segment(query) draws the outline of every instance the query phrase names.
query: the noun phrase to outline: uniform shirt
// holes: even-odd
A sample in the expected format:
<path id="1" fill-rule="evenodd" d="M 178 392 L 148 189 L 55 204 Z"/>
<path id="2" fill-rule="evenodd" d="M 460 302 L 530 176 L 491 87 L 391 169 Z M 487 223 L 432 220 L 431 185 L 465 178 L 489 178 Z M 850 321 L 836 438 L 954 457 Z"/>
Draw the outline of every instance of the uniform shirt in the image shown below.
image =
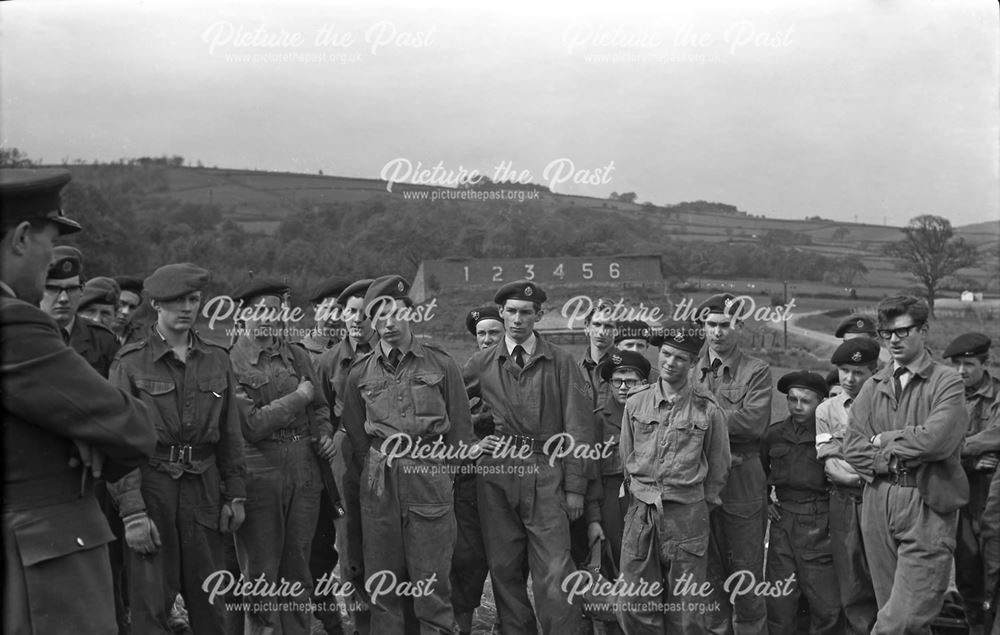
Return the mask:
<path id="1" fill-rule="evenodd" d="M 710 353 L 706 350 L 692 371 L 692 377 L 699 386 L 712 394 L 725 415 L 732 454 L 749 454 L 756 455 L 759 451 L 759 442 L 770 421 L 772 388 L 771 374 L 768 364 L 737 349 L 728 359 L 722 359 L 722 364 L 714 375 L 711 369 Z"/>
<path id="2" fill-rule="evenodd" d="M 68 341 L 69 345 L 83 357 L 96 370 L 104 377 L 108 377 L 111 365 L 119 348 L 119 344 L 116 337 L 112 331 L 102 325 L 90 321 L 77 316 L 70 327 Z"/>
<path id="3" fill-rule="evenodd" d="M 390 368 L 386 354 L 380 347 L 356 360 L 349 370 L 344 392 L 344 412 L 342 421 L 359 465 L 363 465 L 370 445 L 398 433 L 425 438 L 443 435 L 445 443 L 455 446 L 473 443 L 471 416 L 460 370 L 451 356 L 435 344 L 421 343 L 413 336 L 408 347 L 400 347 L 402 355 L 395 371 Z"/>
<path id="4" fill-rule="evenodd" d="M 600 365 L 607 361 L 612 353 L 617 352 L 617 348 L 612 347 L 603 355 L 600 360 L 594 361 L 592 357 L 589 345 L 580 361 L 580 368 L 589 381 L 593 391 L 594 401 L 594 407 L 600 408 L 608 401 L 613 399 L 611 392 L 611 385 L 609 381 L 605 381 L 598 373 L 598 369 Z"/>
<path id="5" fill-rule="evenodd" d="M 331 410 L 331 419 L 334 429 L 338 429 L 343 410 L 343 397 L 349 369 L 354 360 L 360 356 L 352 345 L 349 338 L 344 338 L 336 345 L 324 353 L 316 360 L 315 364 L 321 389 Z M 368 353 L 378 341 L 378 335 L 374 333 L 365 344 Z"/>
<path id="6" fill-rule="evenodd" d="M 244 438 L 251 443 L 256 443 L 283 429 L 306 431 L 315 438 L 332 435 L 329 408 L 314 374 L 308 354 L 302 346 L 289 343 L 282 339 L 274 339 L 270 346 L 264 346 L 254 338 L 240 337 L 229 353 L 237 383 L 236 394 L 242 417 Z M 302 380 L 310 380 L 315 387 L 313 399 L 309 401 L 296 390 Z"/>
<path id="7" fill-rule="evenodd" d="M 962 452 L 963 457 L 978 457 L 984 453 L 1000 451 L 1000 380 L 990 376 L 988 372 L 984 372 L 984 376 L 980 384 L 971 393 L 966 391 L 965 400 L 966 408 L 969 418 L 969 428 Z"/>
<path id="8" fill-rule="evenodd" d="M 721 505 L 720 493 L 726 482 L 731 460 L 729 444 L 725 429 L 725 416 L 711 395 L 689 381 L 671 401 L 663 391 L 662 381 L 653 384 L 639 387 L 629 395 L 624 410 L 620 453 L 632 494 L 644 503 L 658 505 L 663 500 L 688 504 L 704 500 L 710 505 Z"/>
<path id="9" fill-rule="evenodd" d="M 143 340 L 123 347 L 111 367 L 110 382 L 142 400 L 147 405 L 159 445 L 215 446 L 215 458 L 227 498 L 246 497 L 244 479 L 246 472 L 239 410 L 236 399 L 236 383 L 225 348 L 204 341 L 191 330 L 186 360 L 180 360 L 153 324 Z M 213 460 L 195 461 L 191 464 L 165 462 L 155 458 L 150 461 L 153 467 L 177 479 L 185 472 L 200 474 L 211 466 Z M 133 473 L 121 489 L 126 492 L 135 492 L 141 483 Z"/>
<path id="10" fill-rule="evenodd" d="M 517 366 L 507 346 L 497 346 L 475 353 L 465 366 L 464 373 L 469 396 L 481 398 L 492 407 L 496 434 L 521 435 L 544 441 L 557 434 L 568 433 L 577 445 L 582 443 L 592 447 L 598 440 L 598 428 L 593 421 L 593 399 L 591 387 L 570 354 L 563 349 L 553 345 L 537 334 L 532 335 L 537 340 L 534 353 L 525 360 L 524 369 Z M 584 495 L 588 479 L 597 477 L 597 461 L 567 455 L 562 459 L 565 492 Z"/>
<path id="11" fill-rule="evenodd" d="M 609 456 L 601 459 L 601 475 L 618 475 L 623 473 L 623 465 L 620 450 L 620 446 L 625 405 L 620 403 L 612 397 L 601 407 L 595 409 L 596 419 L 602 431 L 602 438 L 601 442 L 603 448 L 613 448 Z"/>
<path id="12" fill-rule="evenodd" d="M 816 426 L 815 444 L 818 458 L 823 459 L 834 457 L 843 458 L 842 443 L 847 426 L 850 407 L 854 400 L 845 391 L 820 403 L 815 412 Z"/>
<path id="13" fill-rule="evenodd" d="M 956 370 L 933 360 L 924 350 L 909 367 L 912 371 L 910 381 L 897 399 L 893 385 L 892 366 L 886 366 L 865 383 L 850 410 L 848 426 L 843 443 L 844 457 L 865 480 L 871 482 L 875 476 L 888 474 L 891 460 L 895 457 L 907 467 L 917 470 L 917 485 L 926 504 L 939 513 L 947 513 L 959 508 L 969 500 L 968 482 L 960 464 L 959 453 L 968 425 L 968 416 L 964 405 L 963 384 Z M 881 446 L 877 447 L 870 442 L 874 435 L 881 435 Z"/>
<path id="14" fill-rule="evenodd" d="M 768 476 L 768 484 L 774 487 L 778 501 L 805 502 L 818 499 L 828 500 L 827 483 L 823 461 L 817 457 L 816 442 L 816 419 L 805 425 L 800 425 L 789 418 L 772 424 L 766 431 L 762 440 L 761 457 L 763 467 Z"/>

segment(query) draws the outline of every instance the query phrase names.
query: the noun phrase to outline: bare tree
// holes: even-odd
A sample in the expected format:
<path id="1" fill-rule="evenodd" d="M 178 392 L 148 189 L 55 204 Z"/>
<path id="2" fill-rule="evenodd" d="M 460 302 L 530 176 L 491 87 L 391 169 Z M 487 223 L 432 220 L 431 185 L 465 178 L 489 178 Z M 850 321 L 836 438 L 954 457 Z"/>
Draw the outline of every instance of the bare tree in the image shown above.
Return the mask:
<path id="1" fill-rule="evenodd" d="M 954 231 L 949 221 L 942 217 L 931 215 L 922 215 L 912 219 L 907 227 L 903 228 L 905 238 L 886 247 L 887 255 L 900 259 L 899 270 L 907 272 L 914 276 L 925 288 L 928 303 L 933 317 L 936 292 L 943 279 L 966 267 L 974 266 L 980 260 L 977 248 L 962 238 L 954 237 Z"/>

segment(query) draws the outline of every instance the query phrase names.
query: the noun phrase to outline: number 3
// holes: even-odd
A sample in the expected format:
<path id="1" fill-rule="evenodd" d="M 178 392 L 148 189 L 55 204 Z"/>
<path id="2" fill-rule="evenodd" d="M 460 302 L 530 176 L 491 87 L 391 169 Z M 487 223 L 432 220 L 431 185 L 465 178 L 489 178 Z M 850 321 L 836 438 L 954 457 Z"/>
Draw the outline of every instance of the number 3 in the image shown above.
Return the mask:
<path id="1" fill-rule="evenodd" d="M 526 274 L 525 276 L 527 280 L 532 280 L 535 276 L 533 268 L 533 264 L 525 264 L 524 266 L 526 270 Z"/>

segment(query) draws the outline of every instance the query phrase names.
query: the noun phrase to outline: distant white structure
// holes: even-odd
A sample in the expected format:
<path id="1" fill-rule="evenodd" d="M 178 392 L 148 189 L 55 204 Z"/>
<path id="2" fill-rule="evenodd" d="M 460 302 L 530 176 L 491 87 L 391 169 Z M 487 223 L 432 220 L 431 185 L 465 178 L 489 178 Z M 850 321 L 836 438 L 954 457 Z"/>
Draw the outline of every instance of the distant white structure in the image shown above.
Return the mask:
<path id="1" fill-rule="evenodd" d="M 983 301 L 983 292 L 973 292 L 968 290 L 962 292 L 960 298 L 962 302 L 979 302 Z"/>

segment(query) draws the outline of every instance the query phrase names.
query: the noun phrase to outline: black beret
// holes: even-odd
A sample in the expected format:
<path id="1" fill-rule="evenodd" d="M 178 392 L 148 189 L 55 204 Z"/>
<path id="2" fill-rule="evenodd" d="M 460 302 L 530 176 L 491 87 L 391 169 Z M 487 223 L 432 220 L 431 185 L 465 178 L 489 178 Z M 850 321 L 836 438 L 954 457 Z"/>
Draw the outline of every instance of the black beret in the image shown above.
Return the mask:
<path id="1" fill-rule="evenodd" d="M 71 181 L 71 174 L 65 169 L 46 168 L 42 169 L 0 169 L 0 204 L 6 224 L 27 221 L 47 220 L 56 224 L 61 234 L 70 234 L 81 230 L 81 226 L 77 222 L 65 216 L 61 208 L 60 192 L 65 185 Z"/>
<path id="2" fill-rule="evenodd" d="M 639 321 L 626 321 L 616 324 L 614 343 L 617 344 L 624 340 L 631 339 L 636 339 L 647 340 L 650 334 L 650 328 L 645 322 Z"/>
<path id="3" fill-rule="evenodd" d="M 862 315 L 853 315 L 844 319 L 838 326 L 835 332 L 835 337 L 842 338 L 846 334 L 858 333 L 876 335 L 876 329 L 874 321 L 870 317 Z"/>
<path id="4" fill-rule="evenodd" d="M 122 291 L 129 291 L 139 295 L 142 293 L 143 287 L 143 281 L 141 278 L 133 276 L 117 276 L 113 278 Z"/>
<path id="5" fill-rule="evenodd" d="M 546 302 L 547 297 L 544 291 L 538 285 L 531 281 L 522 279 L 505 284 L 498 290 L 494 297 L 494 302 L 498 305 L 502 306 L 507 299 L 533 302 L 539 304 Z"/>
<path id="6" fill-rule="evenodd" d="M 704 328 L 692 322 L 669 322 L 652 332 L 649 338 L 650 344 L 657 347 L 667 345 L 690 353 L 694 355 L 698 355 L 705 341 Z"/>
<path id="7" fill-rule="evenodd" d="M 742 319 L 741 314 L 744 308 L 745 300 L 739 299 L 732 294 L 727 293 L 713 295 L 701 303 L 695 313 L 695 318 L 699 321 L 704 321 L 711 313 L 720 313 L 730 317 L 736 316 L 738 318 Z"/>
<path id="8" fill-rule="evenodd" d="M 240 285 L 233 293 L 231 297 L 234 301 L 238 301 L 242 300 L 247 303 L 250 300 L 261 296 L 272 295 L 280 297 L 289 292 L 290 288 L 288 284 L 272 278 L 262 277 L 257 277 L 249 280 Z"/>
<path id="9" fill-rule="evenodd" d="M 356 296 L 364 298 L 368 289 L 374 280 L 373 279 L 365 278 L 356 281 L 348 285 L 337 297 L 337 302 L 340 306 L 344 307 L 349 299 Z"/>
<path id="10" fill-rule="evenodd" d="M 309 298 L 310 302 L 318 304 L 327 298 L 332 298 L 336 299 L 352 282 L 348 279 L 336 276 L 333 276 L 319 282 L 312 291 Z"/>
<path id="11" fill-rule="evenodd" d="M 821 399 L 825 399 L 828 394 L 828 387 L 826 379 L 821 375 L 814 372 L 802 371 L 796 371 L 782 376 L 779 380 L 777 386 L 780 393 L 787 394 L 791 388 L 799 387 L 814 391 Z"/>
<path id="12" fill-rule="evenodd" d="M 615 351 L 610 355 L 609 359 L 602 364 L 599 370 L 600 376 L 604 381 L 609 381 L 614 371 L 620 369 L 632 369 L 638 372 L 641 378 L 645 379 L 650 374 L 651 364 L 642 354 L 632 351 Z"/>
<path id="13" fill-rule="evenodd" d="M 492 319 L 503 322 L 498 309 L 497 305 L 485 305 L 471 310 L 467 315 L 465 322 L 467 329 L 472 335 L 476 335 L 477 326 L 480 321 Z"/>
<path id="14" fill-rule="evenodd" d="M 73 246 L 60 245 L 53 248 L 53 258 L 49 266 L 47 274 L 47 279 L 66 279 L 81 275 L 83 257 L 80 251 Z"/>
<path id="15" fill-rule="evenodd" d="M 862 365 L 872 364 L 878 360 L 880 352 L 880 346 L 875 340 L 867 338 L 853 338 L 842 342 L 834 352 L 831 358 L 831 362 L 838 366 L 843 364 Z"/>
<path id="16" fill-rule="evenodd" d="M 101 276 L 90 279 L 86 282 L 80 302 L 78 306 L 79 311 L 90 305 L 95 303 L 117 305 L 120 293 L 120 288 L 117 282 L 111 278 Z"/>
<path id="17" fill-rule="evenodd" d="M 408 300 L 409 284 L 403 277 L 395 274 L 391 274 L 374 279 L 364 296 L 364 311 L 366 317 L 371 317 L 374 312 L 379 311 L 385 298 Z"/>
<path id="18" fill-rule="evenodd" d="M 160 301 L 174 299 L 192 292 L 201 290 L 208 282 L 210 278 L 210 272 L 191 263 L 176 263 L 159 267 L 148 277 L 144 281 L 144 288 L 149 298 Z"/>
<path id="19" fill-rule="evenodd" d="M 974 357 L 987 354 L 991 345 L 991 340 L 987 335 L 980 333 L 973 332 L 962 334 L 950 342 L 944 351 L 943 358 L 948 359 L 959 357 Z"/>

